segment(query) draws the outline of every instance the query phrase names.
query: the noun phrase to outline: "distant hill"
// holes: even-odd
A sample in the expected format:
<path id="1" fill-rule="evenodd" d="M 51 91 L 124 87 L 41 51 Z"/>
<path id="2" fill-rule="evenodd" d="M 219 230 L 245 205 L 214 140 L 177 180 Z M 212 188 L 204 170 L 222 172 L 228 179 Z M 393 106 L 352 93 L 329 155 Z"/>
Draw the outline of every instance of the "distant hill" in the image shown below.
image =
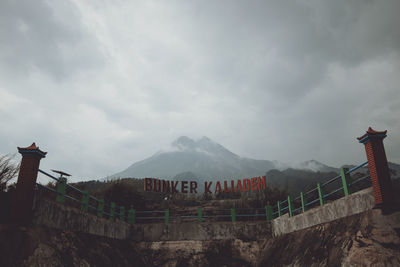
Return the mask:
<path id="1" fill-rule="evenodd" d="M 400 164 L 392 163 L 393 162 L 388 162 L 389 170 L 390 170 L 390 174 L 392 179 L 399 179 L 400 177 Z M 357 170 L 357 172 L 359 172 L 365 174 L 368 172 L 368 165 Z M 341 167 L 345 167 L 350 169 L 354 167 L 356 167 L 356 165 L 344 165 Z"/>
<path id="2" fill-rule="evenodd" d="M 329 171 L 319 171 L 315 172 L 310 170 L 305 170 L 289 168 L 285 170 L 278 170 L 274 169 L 269 171 L 266 173 L 267 181 L 267 186 L 274 187 L 282 189 L 286 189 L 290 195 L 298 195 L 302 191 L 307 191 L 308 189 L 315 188 L 317 183 L 322 183 L 332 178 L 333 178 L 339 174 L 339 168 L 333 168 L 328 166 L 325 170 Z M 400 178 L 400 165 L 398 164 L 389 162 L 389 168 L 392 180 L 396 180 Z M 352 175 L 358 173 L 357 177 L 363 176 L 368 174 L 368 166 L 365 166 L 353 172 L 352 171 Z M 346 165 L 342 166 L 350 169 L 357 166 L 355 165 Z M 338 182 L 340 186 L 340 181 Z"/>
<path id="3" fill-rule="evenodd" d="M 287 189 L 288 193 L 291 195 L 298 195 L 301 191 L 305 192 L 307 190 L 315 187 L 318 182 L 322 183 L 338 175 L 338 172 L 314 172 L 309 170 L 305 170 L 293 169 L 290 168 L 282 171 L 278 170 L 271 170 L 266 173 L 267 181 L 267 187 L 283 189 Z"/>

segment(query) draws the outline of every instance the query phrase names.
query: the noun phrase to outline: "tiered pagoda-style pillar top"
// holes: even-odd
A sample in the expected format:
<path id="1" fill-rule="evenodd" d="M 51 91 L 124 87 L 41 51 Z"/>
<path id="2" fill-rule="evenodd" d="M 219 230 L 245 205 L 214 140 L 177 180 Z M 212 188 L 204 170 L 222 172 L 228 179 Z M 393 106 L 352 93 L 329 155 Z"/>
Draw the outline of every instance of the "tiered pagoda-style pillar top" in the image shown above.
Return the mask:
<path id="1" fill-rule="evenodd" d="M 375 203 L 377 206 L 381 206 L 385 209 L 390 209 L 393 205 L 394 197 L 388 164 L 384 147 L 383 140 L 386 136 L 387 131 L 375 131 L 370 126 L 363 136 L 357 138 L 359 142 L 364 144 L 367 158 L 368 162 L 369 174 L 371 178 L 372 185 L 375 199 Z"/>
<path id="2" fill-rule="evenodd" d="M 363 136 L 356 138 L 360 141 L 359 142 L 364 144 L 368 142 L 372 139 L 384 139 L 387 135 L 386 136 L 387 130 L 383 131 L 376 131 L 369 127 L 365 134 Z"/>
<path id="3" fill-rule="evenodd" d="M 38 146 L 37 147 L 34 141 L 31 146 L 25 147 L 26 148 L 16 147 L 18 148 L 18 152 L 22 154 L 23 155 L 29 155 L 36 156 L 42 158 L 43 158 L 46 156 L 47 152 L 41 151 Z"/>

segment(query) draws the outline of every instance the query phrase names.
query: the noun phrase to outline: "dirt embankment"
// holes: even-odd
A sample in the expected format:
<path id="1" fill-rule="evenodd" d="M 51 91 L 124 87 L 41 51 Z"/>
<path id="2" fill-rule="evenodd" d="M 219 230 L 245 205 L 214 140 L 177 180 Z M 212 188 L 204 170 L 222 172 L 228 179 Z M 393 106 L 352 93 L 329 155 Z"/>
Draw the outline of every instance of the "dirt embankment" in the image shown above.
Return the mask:
<path id="1" fill-rule="evenodd" d="M 372 210 L 365 213 L 352 216 L 292 233 L 269 239 L 247 240 L 176 241 L 160 242 L 136 242 L 116 240 L 80 233 L 65 232 L 47 228 L 35 227 L 22 227 L 0 226 L 0 266 L 341 266 L 400 266 L 400 212 L 387 215 L 382 215 L 380 210 Z"/>

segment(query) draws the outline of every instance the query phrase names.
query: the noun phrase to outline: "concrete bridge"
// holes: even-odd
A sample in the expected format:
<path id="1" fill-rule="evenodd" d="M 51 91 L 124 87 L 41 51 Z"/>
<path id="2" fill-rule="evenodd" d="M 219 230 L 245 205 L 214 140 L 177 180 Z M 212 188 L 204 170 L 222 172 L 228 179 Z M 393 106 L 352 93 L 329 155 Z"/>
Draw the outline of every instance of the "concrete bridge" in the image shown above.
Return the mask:
<path id="1" fill-rule="evenodd" d="M 350 194 L 349 172 L 343 168 L 340 175 L 323 184 L 327 184 L 338 179 L 342 180 L 342 187 L 329 194 L 343 190 L 345 197 L 326 204 L 320 183 L 312 191 L 317 190 L 319 198 L 312 201 L 315 205 L 319 202 L 319 206 L 306 211 L 303 195 L 301 195 L 301 201 L 302 207 L 296 209 L 303 212 L 296 215 L 290 195 L 286 201 L 277 202 L 277 216 L 275 216 L 271 206 L 267 206 L 265 210 L 265 221 L 255 222 L 235 222 L 235 210 L 231 209 L 232 222 L 207 222 L 169 223 L 169 210 L 165 216 L 165 223 L 134 224 L 134 210 L 130 209 L 126 217 L 124 207 L 120 207 L 120 216 L 115 215 L 115 203 L 111 203 L 111 208 L 108 220 L 88 213 L 88 206 L 89 194 L 71 186 L 70 187 L 82 194 L 81 210 L 60 204 L 64 202 L 65 194 L 65 179 L 57 179 L 60 185 L 56 191 L 57 203 L 41 198 L 39 190 L 35 190 L 40 161 L 47 153 L 40 150 L 34 143 L 29 147 L 18 149 L 22 157 L 16 192 L 16 199 L 13 209 L 13 218 L 15 223 L 20 224 L 32 223 L 60 229 L 87 233 L 119 239 L 128 239 L 138 241 L 151 241 L 231 239 L 237 238 L 253 240 L 261 236 L 277 236 L 364 212 L 376 206 L 385 210 L 393 208 L 394 200 L 388 166 L 383 144 L 383 140 L 386 136 L 386 131 L 379 132 L 369 128 L 367 132 L 357 139 L 365 146 L 372 187 L 355 193 Z M 103 215 L 104 201 L 95 199 L 98 203 L 97 214 Z M 281 206 L 283 202 L 287 203 L 285 215 Z"/>
<path id="2" fill-rule="evenodd" d="M 159 241 L 202 240 L 228 240 L 232 239 L 251 240 L 273 237 L 303 229 L 319 224 L 328 222 L 370 210 L 375 206 L 374 196 L 372 188 L 368 188 L 292 217 L 287 214 L 270 221 L 260 221 L 250 222 L 246 221 L 228 222 L 203 222 L 162 223 L 136 224 L 132 225 L 120 220 L 111 221 L 80 210 L 53 202 L 45 199 L 39 200 L 35 203 L 33 223 L 37 225 L 55 228 L 63 230 L 87 233 L 112 238 L 146 242 Z"/>

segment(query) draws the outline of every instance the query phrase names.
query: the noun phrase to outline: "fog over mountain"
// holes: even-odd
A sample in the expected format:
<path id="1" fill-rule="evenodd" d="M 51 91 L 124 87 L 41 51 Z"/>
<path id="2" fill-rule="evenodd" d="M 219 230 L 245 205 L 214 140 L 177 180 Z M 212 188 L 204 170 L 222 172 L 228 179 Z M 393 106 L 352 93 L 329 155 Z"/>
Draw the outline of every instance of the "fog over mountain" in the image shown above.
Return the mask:
<path id="1" fill-rule="evenodd" d="M 229 179 L 233 179 L 265 175 L 265 173 L 272 169 L 277 169 L 282 170 L 290 168 L 302 169 L 314 171 L 337 171 L 338 169 L 325 165 L 315 160 L 312 160 L 294 164 L 283 163 L 276 161 L 251 159 L 239 156 L 205 136 L 198 140 L 194 140 L 186 136 L 182 136 L 177 139 L 167 148 L 160 151 L 148 158 L 133 164 L 125 170 L 105 178 L 107 179 L 136 177 L 134 178 L 156 177 L 163 179 L 171 179 L 175 177 L 181 177 L 183 173 L 190 173 L 202 179 L 207 179 L 211 180 L 224 178 Z"/>

